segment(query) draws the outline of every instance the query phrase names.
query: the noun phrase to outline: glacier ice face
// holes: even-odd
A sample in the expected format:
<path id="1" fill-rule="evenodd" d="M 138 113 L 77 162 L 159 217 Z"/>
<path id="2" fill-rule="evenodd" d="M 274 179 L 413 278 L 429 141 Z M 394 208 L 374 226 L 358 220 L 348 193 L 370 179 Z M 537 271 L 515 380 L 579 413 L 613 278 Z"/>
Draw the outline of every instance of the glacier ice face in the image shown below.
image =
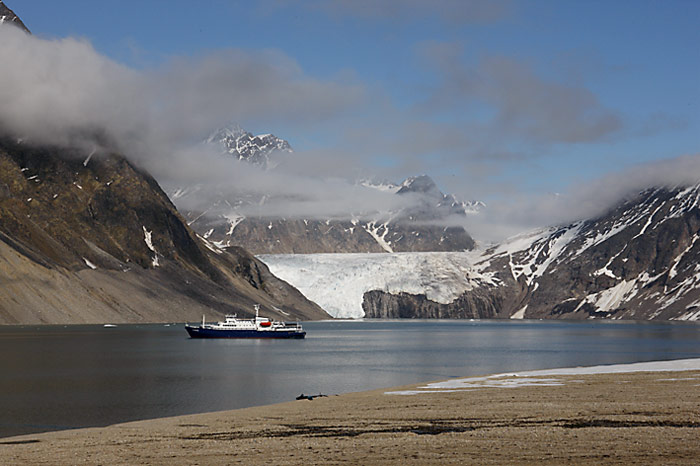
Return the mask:
<path id="1" fill-rule="evenodd" d="M 270 269 L 273 274 L 295 286 L 308 298 L 318 304 L 332 316 L 340 318 L 364 318 L 362 302 L 365 291 L 381 290 L 393 293 L 405 292 L 415 294 L 425 294 L 431 300 L 442 303 L 449 303 L 478 284 L 490 280 L 490 274 L 477 272 L 472 266 L 479 256 L 479 252 L 429 252 L 425 253 L 363 254 L 329 254 L 263 255 L 258 256 Z"/>

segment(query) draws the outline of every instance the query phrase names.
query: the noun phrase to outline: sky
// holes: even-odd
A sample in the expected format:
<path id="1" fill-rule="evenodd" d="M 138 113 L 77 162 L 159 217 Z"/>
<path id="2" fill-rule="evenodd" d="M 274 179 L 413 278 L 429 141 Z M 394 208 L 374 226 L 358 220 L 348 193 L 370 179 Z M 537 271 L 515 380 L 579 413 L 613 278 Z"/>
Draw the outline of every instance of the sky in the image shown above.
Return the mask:
<path id="1" fill-rule="evenodd" d="M 700 172 L 700 27 L 700 2 L 692 0 L 644 1 L 373 0 L 166 1 L 10 0 L 6 2 L 41 42 L 31 52 L 61 69 L 42 73 L 66 77 L 60 94 L 51 98 L 65 104 L 71 124 L 95 120 L 116 128 L 115 137 L 139 136 L 130 151 L 144 154 L 166 141 L 182 147 L 233 119 L 253 133 L 272 133 L 289 141 L 299 158 L 293 183 L 277 178 L 264 180 L 264 187 L 278 182 L 303 189 L 309 182 L 298 177 L 314 175 L 314 188 L 319 193 L 330 190 L 324 181 L 348 177 L 374 177 L 395 181 L 423 173 L 432 176 L 443 191 L 487 203 L 492 219 L 471 229 L 501 235 L 523 228 L 590 215 L 663 172 L 665 183 Z M 153 169 L 174 178 L 178 167 L 192 174 L 191 151 L 181 150 L 178 165 L 154 156 Z M 24 129 L 39 122 L 45 127 L 57 124 L 38 110 L 26 116 Z M 244 184 L 250 175 L 221 176 Z M 15 86 L 32 81 L 17 71 Z M 338 202 L 348 197 L 347 186 L 336 193 Z"/>

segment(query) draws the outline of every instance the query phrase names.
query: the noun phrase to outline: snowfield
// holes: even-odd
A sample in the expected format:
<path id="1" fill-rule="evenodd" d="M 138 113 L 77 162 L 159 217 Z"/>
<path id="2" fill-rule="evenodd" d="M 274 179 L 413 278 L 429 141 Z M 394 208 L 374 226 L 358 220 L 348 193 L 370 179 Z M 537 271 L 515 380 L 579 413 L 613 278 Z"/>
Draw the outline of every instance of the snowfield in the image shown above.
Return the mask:
<path id="1" fill-rule="evenodd" d="M 452 302 L 464 292 L 485 283 L 491 283 L 491 274 L 478 272 L 473 266 L 483 251 L 461 252 L 397 253 L 333 254 L 262 255 L 258 256 L 270 269 L 273 274 L 296 287 L 309 299 L 315 302 L 335 318 L 364 318 L 362 303 L 364 293 L 373 290 L 380 290 L 393 293 L 405 292 L 415 294 L 425 294 L 431 300 L 442 303 Z"/>
<path id="2" fill-rule="evenodd" d="M 687 359 L 620 364 L 527 371 L 478 377 L 460 378 L 439 382 L 431 383 L 413 390 L 385 392 L 390 395 L 415 395 L 425 393 L 448 393 L 457 391 L 490 388 L 513 388 L 527 386 L 549 386 L 564 385 L 564 381 L 551 377 L 569 375 L 611 374 L 641 372 L 675 372 L 700 370 L 700 359 Z M 673 379 L 661 379 L 671 381 Z"/>

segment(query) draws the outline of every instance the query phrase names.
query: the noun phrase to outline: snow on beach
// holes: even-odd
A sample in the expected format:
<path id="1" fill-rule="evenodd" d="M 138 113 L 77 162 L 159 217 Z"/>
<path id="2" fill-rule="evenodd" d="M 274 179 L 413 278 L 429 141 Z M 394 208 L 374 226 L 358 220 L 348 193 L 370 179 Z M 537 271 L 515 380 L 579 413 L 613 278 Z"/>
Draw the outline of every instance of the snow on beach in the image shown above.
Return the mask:
<path id="1" fill-rule="evenodd" d="M 442 393 L 489 388 L 511 388 L 527 386 L 545 386 L 564 385 L 564 381 L 551 376 L 574 375 L 610 374 L 639 372 L 668 372 L 700 370 L 700 358 L 678 360 L 643 362 L 635 363 L 552 369 L 526 371 L 514 373 L 508 373 L 485 376 L 453 379 L 441 382 L 431 383 L 413 390 L 386 392 L 384 394 L 399 395 L 414 395 L 424 393 Z M 700 385 L 700 378 L 697 383 Z"/>

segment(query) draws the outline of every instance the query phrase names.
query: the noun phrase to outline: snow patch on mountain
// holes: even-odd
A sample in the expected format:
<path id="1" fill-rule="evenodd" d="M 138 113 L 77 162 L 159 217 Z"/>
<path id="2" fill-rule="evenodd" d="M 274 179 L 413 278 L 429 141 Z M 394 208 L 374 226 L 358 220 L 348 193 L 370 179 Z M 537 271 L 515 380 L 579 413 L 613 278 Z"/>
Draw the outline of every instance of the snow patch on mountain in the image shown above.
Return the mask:
<path id="1" fill-rule="evenodd" d="M 377 225 L 376 222 L 369 222 L 363 227 L 375 240 L 386 252 L 390 253 L 394 252 L 390 246 L 391 241 L 387 241 L 386 237 L 389 232 L 388 224 L 383 224 Z"/>
<path id="2" fill-rule="evenodd" d="M 152 261 L 152 266 L 157 267 L 160 265 L 159 262 L 158 254 L 152 243 L 152 231 L 147 230 L 146 226 L 142 226 L 144 234 L 144 240 L 149 250 L 151 250 L 154 254 Z"/>
<path id="3" fill-rule="evenodd" d="M 582 224 L 578 222 L 566 227 L 556 227 L 540 229 L 520 234 L 508 239 L 496 247 L 488 251 L 484 258 L 479 264 L 479 270 L 485 270 L 492 267 L 492 260 L 508 256 L 511 275 L 516 282 L 523 275 L 528 286 L 537 278 L 541 276 L 554 264 L 560 259 L 560 255 L 572 241 L 578 237 Z"/>

